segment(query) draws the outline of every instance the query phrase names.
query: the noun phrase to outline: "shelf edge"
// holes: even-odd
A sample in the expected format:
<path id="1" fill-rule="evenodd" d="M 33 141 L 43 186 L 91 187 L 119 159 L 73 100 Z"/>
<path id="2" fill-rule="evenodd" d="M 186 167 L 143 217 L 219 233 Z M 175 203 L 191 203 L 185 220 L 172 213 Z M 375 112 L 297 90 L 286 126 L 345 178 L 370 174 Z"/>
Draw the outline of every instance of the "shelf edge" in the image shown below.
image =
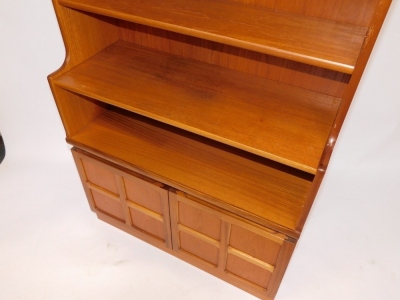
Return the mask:
<path id="1" fill-rule="evenodd" d="M 302 63 L 335 71 L 351 75 L 354 70 L 354 66 L 333 61 L 321 59 L 316 57 L 309 56 L 299 53 L 289 51 L 282 49 L 260 44 L 248 42 L 243 40 L 237 39 L 200 30 L 190 28 L 165 22 L 155 20 L 120 12 L 114 12 L 107 9 L 95 7 L 80 3 L 72 2 L 72 3 L 67 0 L 60 0 L 59 3 L 64 6 L 72 9 L 76 9 L 122 20 L 137 23 L 143 25 L 152 27 L 199 38 L 232 46 L 265 54 Z"/>

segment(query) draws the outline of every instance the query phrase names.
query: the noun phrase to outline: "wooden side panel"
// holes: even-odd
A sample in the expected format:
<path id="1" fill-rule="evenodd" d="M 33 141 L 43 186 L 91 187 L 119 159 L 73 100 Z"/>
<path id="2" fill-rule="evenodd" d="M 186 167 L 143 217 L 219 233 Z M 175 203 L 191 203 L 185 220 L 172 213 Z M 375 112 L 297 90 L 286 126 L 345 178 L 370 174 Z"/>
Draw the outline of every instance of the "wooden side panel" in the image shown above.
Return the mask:
<path id="1" fill-rule="evenodd" d="M 102 113 L 105 109 L 107 105 L 84 96 L 69 92 L 61 88 L 57 87 L 53 85 L 52 90 L 62 121 L 68 138 L 73 136 L 85 127 L 89 123 Z"/>
<path id="2" fill-rule="evenodd" d="M 263 299 L 269 299 L 274 297 L 294 247 L 287 248 L 288 244 L 292 245 L 284 235 L 272 231 L 213 209 L 189 198 L 182 192 L 170 192 L 171 224 L 173 243 L 173 249 L 177 256 L 257 296 Z"/>
<path id="3" fill-rule="evenodd" d="M 73 149 L 72 152 L 90 205 L 93 211 L 97 213 L 100 218 L 112 224 L 144 239 L 160 247 L 171 248 L 171 237 L 169 211 L 168 196 L 168 192 L 159 184 L 135 176 L 126 170 L 122 170 L 116 166 L 111 165 L 79 150 Z M 117 226 L 114 222 L 118 221 Z"/>
<path id="4" fill-rule="evenodd" d="M 97 15 L 82 12 L 59 5 L 57 0 L 52 0 L 65 45 L 66 51 L 66 58 L 62 68 L 49 77 L 56 77 L 60 75 L 86 60 L 92 56 L 99 52 L 119 39 L 118 29 L 113 19 Z"/>
<path id="5" fill-rule="evenodd" d="M 369 30 L 362 49 L 360 53 L 359 58 L 355 67 L 355 71 L 352 76 L 350 81 L 343 95 L 342 101 L 337 113 L 331 132 L 324 151 L 320 160 L 318 171 L 313 182 L 311 189 L 310 189 L 301 214 L 296 225 L 298 231 L 301 232 L 310 211 L 313 203 L 325 174 L 332 152 L 346 116 L 362 76 L 379 33 L 391 4 L 392 0 L 380 0 L 374 12 L 373 18 L 371 22 Z"/>
<path id="6" fill-rule="evenodd" d="M 164 30 L 129 22 L 119 21 L 121 39 L 129 42 L 168 53 L 220 66 L 269 79 L 338 97 L 340 98 L 350 78 L 350 75 L 304 64 L 251 51 L 193 37 Z"/>
<path id="7" fill-rule="evenodd" d="M 57 71 L 48 76 L 48 80 L 54 96 L 67 136 L 69 137 L 75 134 L 103 111 L 102 105 L 95 104 L 91 101 L 80 101 L 81 96 L 72 94 L 54 86 L 54 79 L 73 68 L 115 42 L 119 39 L 118 28 L 112 19 L 91 14 L 81 12 L 64 7 L 58 4 L 58 0 L 53 0 L 54 7 L 63 38 L 66 50 L 66 55 L 64 63 Z"/>

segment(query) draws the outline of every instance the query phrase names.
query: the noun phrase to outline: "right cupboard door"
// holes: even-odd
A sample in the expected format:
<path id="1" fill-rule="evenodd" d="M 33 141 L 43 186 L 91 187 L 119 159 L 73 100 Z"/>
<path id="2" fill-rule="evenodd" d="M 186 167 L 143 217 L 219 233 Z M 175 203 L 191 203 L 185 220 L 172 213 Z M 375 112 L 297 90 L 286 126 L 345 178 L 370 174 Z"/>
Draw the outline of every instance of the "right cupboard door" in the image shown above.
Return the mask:
<path id="1" fill-rule="evenodd" d="M 276 292 L 294 248 L 294 242 L 290 242 L 287 236 L 252 223 L 229 215 L 205 204 L 181 192 L 170 192 L 170 206 L 172 239 L 173 249 L 179 257 L 207 271 L 224 280 L 234 284 L 263 299 L 273 298 Z"/>

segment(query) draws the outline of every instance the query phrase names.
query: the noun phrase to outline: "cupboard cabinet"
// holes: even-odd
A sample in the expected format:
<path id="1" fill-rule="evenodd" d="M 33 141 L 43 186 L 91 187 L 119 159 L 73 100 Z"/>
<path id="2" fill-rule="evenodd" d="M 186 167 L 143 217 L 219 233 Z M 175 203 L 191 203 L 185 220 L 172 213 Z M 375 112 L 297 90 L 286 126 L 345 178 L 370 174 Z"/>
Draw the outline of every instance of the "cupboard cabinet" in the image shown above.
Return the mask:
<path id="1" fill-rule="evenodd" d="M 147 0 L 52 0 L 67 50 L 65 64 L 48 78 L 66 133 L 91 208 L 99 218 L 263 299 L 274 298 L 325 173 L 333 148 L 376 39 L 390 5 L 391 0 L 306 0 L 302 1 L 246 0 Z"/>

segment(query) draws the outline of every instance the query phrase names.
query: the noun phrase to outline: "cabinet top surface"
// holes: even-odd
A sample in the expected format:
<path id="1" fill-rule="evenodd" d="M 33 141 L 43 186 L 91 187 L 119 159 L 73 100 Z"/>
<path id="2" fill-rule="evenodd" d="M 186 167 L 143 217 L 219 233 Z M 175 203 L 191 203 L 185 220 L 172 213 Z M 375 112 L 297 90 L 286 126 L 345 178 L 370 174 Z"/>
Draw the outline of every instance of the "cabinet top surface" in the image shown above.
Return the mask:
<path id="1" fill-rule="evenodd" d="M 159 128 L 159 123 L 119 109 L 115 109 L 106 111 L 68 141 L 74 145 L 105 156 L 109 159 L 117 159 L 130 164 L 145 175 L 158 180 L 181 190 L 190 189 L 190 194 L 214 199 L 228 207 L 239 209 L 240 213 L 250 214 L 279 225 L 290 230 L 294 230 L 305 198 L 310 187 L 312 176 L 260 158 L 255 158 L 234 149 L 219 146 L 214 142 L 185 133 L 175 128 L 163 125 Z"/>
<path id="2" fill-rule="evenodd" d="M 58 0 L 60 4 L 69 7 L 167 30 L 218 42 L 279 57 L 350 74 L 352 73 L 367 32 L 366 27 L 299 15 L 273 11 L 254 6 L 240 4 L 225 0 L 204 0 L 200 1 L 172 0 L 157 1 L 151 0 L 128 0 L 124 1 L 106 0 Z"/>

